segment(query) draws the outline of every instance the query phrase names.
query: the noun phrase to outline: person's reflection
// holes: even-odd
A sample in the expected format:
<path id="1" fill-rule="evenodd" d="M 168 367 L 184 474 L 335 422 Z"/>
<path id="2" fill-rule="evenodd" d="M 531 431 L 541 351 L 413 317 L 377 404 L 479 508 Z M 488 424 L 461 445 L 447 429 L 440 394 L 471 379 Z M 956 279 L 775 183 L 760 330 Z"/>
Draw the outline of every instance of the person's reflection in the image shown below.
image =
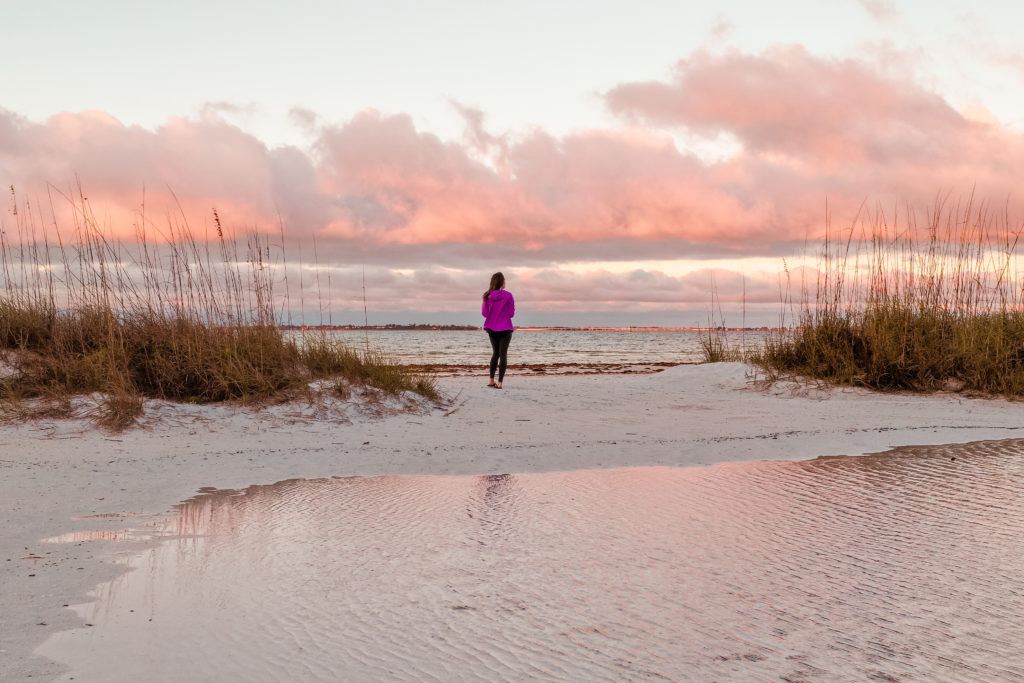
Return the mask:
<path id="1" fill-rule="evenodd" d="M 482 545 L 487 545 L 492 541 L 506 540 L 512 529 L 518 483 L 512 474 L 497 474 L 495 475 L 483 475 L 478 478 L 479 486 L 471 501 L 468 513 L 470 517 L 477 520 L 482 533 L 477 541 Z"/>
<path id="2" fill-rule="evenodd" d="M 484 495 L 484 499 L 498 500 L 508 492 L 514 482 L 514 477 L 510 474 L 503 474 L 483 475 L 479 478 L 485 487 Z"/>

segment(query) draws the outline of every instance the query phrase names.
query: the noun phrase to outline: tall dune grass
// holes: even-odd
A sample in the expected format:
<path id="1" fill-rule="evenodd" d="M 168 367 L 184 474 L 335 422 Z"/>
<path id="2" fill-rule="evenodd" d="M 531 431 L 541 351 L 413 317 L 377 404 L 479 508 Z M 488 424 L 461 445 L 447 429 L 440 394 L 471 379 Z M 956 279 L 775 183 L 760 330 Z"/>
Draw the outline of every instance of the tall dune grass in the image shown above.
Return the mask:
<path id="1" fill-rule="evenodd" d="M 410 373 L 379 354 L 355 351 L 324 337 L 297 339 L 280 331 L 278 318 L 289 305 L 287 289 L 279 293 L 275 288 L 285 266 L 283 246 L 252 230 L 239 239 L 228 235 L 214 211 L 210 233 L 199 240 L 185 219 L 171 220 L 158 232 L 141 214 L 132 240 L 114 239 L 102 229 L 82 195 L 70 201 L 73 225 L 63 230 L 54 221 L 44 229 L 42 217 L 29 205 L 19 206 L 12 191 L 11 217 L 0 232 L 0 408 L 9 417 L 68 412 L 72 395 L 99 392 L 103 397 L 97 421 L 114 429 L 129 425 L 142 413 L 144 397 L 198 403 L 229 401 L 263 401 L 307 390 L 311 380 L 324 378 L 372 387 L 393 395 L 407 390 L 437 399 L 433 378 Z"/>
<path id="2" fill-rule="evenodd" d="M 821 251 L 815 283 L 802 283 L 800 293 L 783 303 L 790 317 L 782 331 L 770 336 L 754 360 L 771 376 L 802 375 L 833 383 L 855 385 L 884 390 L 950 390 L 1014 396 L 1024 395 L 1024 288 L 1018 244 L 1023 227 L 1012 222 L 1008 213 L 970 203 L 951 205 L 940 201 L 919 221 L 911 211 L 860 216 L 841 235 L 830 229 Z"/>
<path id="3" fill-rule="evenodd" d="M 710 325 L 704 329 L 698 331 L 698 339 L 701 361 L 705 363 L 740 362 L 747 358 L 743 348 L 738 345 L 730 344 L 727 339 L 725 329 Z"/>

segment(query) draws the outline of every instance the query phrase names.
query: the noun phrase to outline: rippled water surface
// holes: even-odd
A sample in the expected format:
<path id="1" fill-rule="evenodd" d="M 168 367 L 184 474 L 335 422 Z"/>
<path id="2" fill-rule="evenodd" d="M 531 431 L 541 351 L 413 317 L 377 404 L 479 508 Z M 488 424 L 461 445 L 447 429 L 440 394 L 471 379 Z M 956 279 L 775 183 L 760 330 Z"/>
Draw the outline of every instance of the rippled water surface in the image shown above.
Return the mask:
<path id="1" fill-rule="evenodd" d="M 127 561 L 134 570 L 98 589 L 97 603 L 79 608 L 93 627 L 56 634 L 41 651 L 70 665 L 77 680 L 299 680 L 632 679 L 837 681 L 1021 680 L 1024 675 L 1024 450 L 1020 442 L 907 450 L 880 456 L 727 465 L 690 469 L 657 468 L 469 477 L 418 476 L 303 480 L 203 494 L 177 508 L 165 531 L 173 536 Z"/>
<path id="2" fill-rule="evenodd" d="M 690 331 L 518 330 L 514 335 L 509 354 L 509 363 L 515 366 L 538 364 L 589 364 L 633 366 L 660 363 L 676 364 L 701 360 L 699 332 Z M 357 347 L 367 344 L 372 348 L 383 350 L 403 363 L 430 365 L 482 365 L 488 362 L 491 351 L 486 333 L 482 331 L 419 331 L 407 330 L 385 331 L 343 331 L 330 331 L 331 336 Z M 763 332 L 728 332 L 723 335 L 729 345 L 754 347 L 763 337 Z"/>

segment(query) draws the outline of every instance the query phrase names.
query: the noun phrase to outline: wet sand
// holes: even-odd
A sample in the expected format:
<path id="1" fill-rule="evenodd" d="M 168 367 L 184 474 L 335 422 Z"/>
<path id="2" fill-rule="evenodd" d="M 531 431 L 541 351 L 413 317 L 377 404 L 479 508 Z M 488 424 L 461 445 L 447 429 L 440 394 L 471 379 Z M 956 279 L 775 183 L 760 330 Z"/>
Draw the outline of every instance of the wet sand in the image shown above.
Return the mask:
<path id="1" fill-rule="evenodd" d="M 631 363 L 600 363 L 549 362 L 545 363 L 527 363 L 510 365 L 508 369 L 509 375 L 526 376 L 625 374 L 652 374 L 681 364 L 666 362 Z M 404 364 L 409 369 L 442 377 L 462 377 L 479 376 L 481 372 L 480 364 Z M 698 363 L 686 363 L 692 365 Z"/>
<path id="2" fill-rule="evenodd" d="M 882 455 L 779 462 L 724 463 L 704 468 L 640 468 L 475 476 L 399 475 L 298 480 L 202 494 L 182 504 L 146 532 L 162 539 L 154 547 L 123 559 L 130 571 L 97 588 L 95 601 L 74 608 L 93 627 L 59 632 L 39 652 L 69 665 L 76 680 L 707 680 L 929 680 L 1016 681 L 1024 679 L 1024 634 L 1012 626 L 1024 622 L 1024 555 L 1015 551 L 1024 526 L 1024 441 L 979 444 L 908 448 Z"/>
<path id="3" fill-rule="evenodd" d="M 75 544 L 46 544 L 40 540 L 74 531 L 115 532 L 152 518 L 204 487 L 236 488 L 300 477 L 395 474 L 499 474 L 656 465 L 679 466 L 768 459 L 804 459 L 817 456 L 879 452 L 898 445 L 957 443 L 1024 436 L 1024 405 L 1000 400 L 970 399 L 954 395 L 883 395 L 857 390 L 812 391 L 784 384 L 765 389 L 751 384 L 743 364 L 673 367 L 659 374 L 552 377 L 509 377 L 505 391 L 487 390 L 479 378 L 445 378 L 440 385 L 452 400 L 445 408 L 375 417 L 352 414 L 325 419 L 316 409 L 280 405 L 258 413 L 227 407 L 149 406 L 150 422 L 143 428 L 115 436 L 97 432 L 82 422 L 34 423 L 0 428 L 0 505 L 6 522 L 0 536 L 0 678 L 7 680 L 57 676 L 62 666 L 32 652 L 57 629 L 90 628 L 65 605 L 83 603 L 87 592 L 122 571 L 112 557 L 134 543 L 141 549 L 153 542 L 146 539 Z"/>

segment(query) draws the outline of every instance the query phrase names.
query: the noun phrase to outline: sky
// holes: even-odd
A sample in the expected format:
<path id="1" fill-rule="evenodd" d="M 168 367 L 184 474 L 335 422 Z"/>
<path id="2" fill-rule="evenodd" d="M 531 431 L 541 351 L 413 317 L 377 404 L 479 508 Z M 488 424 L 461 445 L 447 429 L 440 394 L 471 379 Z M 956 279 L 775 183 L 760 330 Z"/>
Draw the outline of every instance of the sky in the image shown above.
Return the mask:
<path id="1" fill-rule="evenodd" d="M 752 324 L 777 319 L 783 275 L 808 263 L 807 244 L 824 230 L 826 201 L 835 225 L 850 222 L 860 207 L 908 206 L 925 213 L 939 195 L 975 197 L 1015 211 L 1024 201 L 1015 181 L 1024 165 L 1024 52 L 1015 36 L 1024 14 L 1020 3 L 887 0 L 732 2 L 321 2 L 294 0 L 288 3 L 7 0 L 3 5 L 5 36 L 0 52 L 0 180 L 33 200 L 78 181 L 111 232 L 129 237 L 144 196 L 148 221 L 182 210 L 196 226 L 210 222 L 214 207 L 229 226 L 276 231 L 279 216 L 300 251 L 317 239 L 317 272 L 332 274 L 328 305 L 334 321 L 361 321 L 363 272 L 371 321 L 479 323 L 477 300 L 491 273 L 502 269 L 518 302 L 520 324 L 685 325 L 706 323 L 713 288 L 735 325 L 741 295 Z"/>

